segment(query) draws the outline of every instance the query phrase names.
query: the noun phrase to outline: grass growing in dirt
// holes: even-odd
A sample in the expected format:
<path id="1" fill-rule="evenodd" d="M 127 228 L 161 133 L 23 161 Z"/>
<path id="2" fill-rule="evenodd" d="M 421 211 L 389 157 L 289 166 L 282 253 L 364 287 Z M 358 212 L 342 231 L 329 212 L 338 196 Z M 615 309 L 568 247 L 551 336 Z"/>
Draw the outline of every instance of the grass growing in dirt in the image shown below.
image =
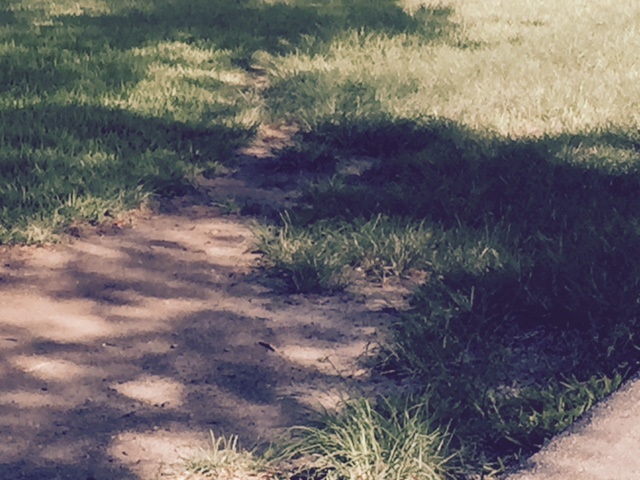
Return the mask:
<path id="1" fill-rule="evenodd" d="M 461 452 L 461 472 L 499 474 L 507 464 L 538 449 L 545 440 L 566 427 L 638 369 L 638 322 L 640 318 L 640 271 L 633 254 L 640 246 L 640 171 L 637 67 L 627 47 L 639 44 L 637 6 L 575 1 L 558 4 L 471 2 L 438 3 L 438 36 L 407 30 L 397 34 L 351 30 L 326 42 L 310 42 L 296 54 L 264 57 L 271 76 L 266 105 L 273 118 L 284 117 L 301 125 L 299 153 L 321 149 L 327 159 L 366 159 L 372 166 L 362 174 L 348 174 L 338 168 L 306 187 L 299 206 L 262 234 L 260 241 L 269 266 L 276 268 L 299 291 L 343 288 L 359 272 L 378 280 L 418 269 L 428 280 L 411 299 L 409 311 L 402 313 L 384 367 L 400 375 L 412 375 L 423 383 L 432 415 L 453 431 L 452 446 Z M 295 158 L 302 171 L 309 165 L 318 172 L 315 155 Z"/>
<path id="2" fill-rule="evenodd" d="M 212 432 L 211 447 L 194 454 L 185 460 L 185 468 L 192 479 L 213 478 L 223 480 L 242 479 L 275 479 L 380 480 L 384 479 L 401 480 L 443 480 L 449 477 L 450 465 L 455 455 L 449 453 L 447 432 L 432 424 L 432 416 L 426 402 L 401 403 L 397 404 L 389 401 L 373 402 L 361 399 L 347 402 L 341 414 L 324 416 L 320 426 L 305 426 L 293 428 L 291 438 L 262 452 L 245 450 L 237 444 L 237 438 L 216 437 Z"/>
<path id="3" fill-rule="evenodd" d="M 363 275 L 375 281 L 419 272 L 426 280 L 398 321 L 394 345 L 388 345 L 384 369 L 421 380 L 428 403 L 427 424 L 449 428 L 451 449 L 458 452 L 454 466 L 433 462 L 453 475 L 501 472 L 503 464 L 533 451 L 636 371 L 640 306 L 640 267 L 634 257 L 640 246 L 640 139 L 639 132 L 640 68 L 635 56 L 640 46 L 640 5 L 612 0 L 519 2 L 492 0 L 315 1 L 96 0 L 91 2 L 10 0 L 0 4 L 0 242 L 46 243 L 78 219 L 97 222 L 154 196 L 187 193 L 198 174 L 215 175 L 259 124 L 289 122 L 301 127 L 297 146 L 282 152 L 278 171 L 317 179 L 306 186 L 299 206 L 259 233 L 266 264 L 285 277 L 295 291 L 339 290 Z M 330 434 L 371 417 L 383 423 L 397 418 L 382 403 L 371 410 L 347 409 L 344 419 L 329 423 L 320 446 L 333 445 Z M 357 175 L 339 167 L 356 157 L 371 166 Z M 267 80 L 262 90 L 251 81 L 258 73 Z M 334 464 L 329 474 L 349 478 Z"/>
<path id="4" fill-rule="evenodd" d="M 410 480 L 416 479 L 437 480 L 444 479 L 448 472 L 447 464 L 451 459 L 447 454 L 447 435 L 431 424 L 433 419 L 426 403 L 397 406 L 385 401 L 375 406 L 365 399 L 348 403 L 339 415 L 327 418 L 321 428 L 313 427 L 301 427 L 297 429 L 297 438 L 290 447 L 296 455 L 308 456 L 315 459 L 304 467 L 313 470 L 314 475 L 328 479 L 383 479 Z"/>

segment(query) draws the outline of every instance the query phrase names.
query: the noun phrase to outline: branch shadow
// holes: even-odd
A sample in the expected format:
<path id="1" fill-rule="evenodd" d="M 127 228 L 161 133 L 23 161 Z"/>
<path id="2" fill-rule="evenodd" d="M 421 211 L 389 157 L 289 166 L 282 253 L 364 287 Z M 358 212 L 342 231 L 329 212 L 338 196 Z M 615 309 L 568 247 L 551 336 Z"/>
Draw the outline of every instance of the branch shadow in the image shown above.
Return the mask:
<path id="1" fill-rule="evenodd" d="M 511 385 L 541 391 L 559 383 L 620 375 L 627 380 L 640 368 L 636 339 L 640 333 L 640 266 L 633 259 L 640 246 L 640 145 L 637 132 L 612 129 L 583 135 L 564 135 L 511 139 L 475 131 L 448 120 L 434 118 L 421 121 L 355 121 L 322 125 L 300 137 L 301 151 L 312 151 L 316 144 L 343 157 L 365 158 L 372 167 L 360 174 L 334 174 L 309 186 L 288 218 L 300 226 L 329 221 L 345 222 L 387 216 L 424 226 L 433 237 L 427 247 L 429 281 L 412 297 L 410 310 L 398 324 L 396 341 L 409 353 L 404 359 L 411 368 L 424 369 L 425 386 L 439 378 L 450 383 L 439 394 L 457 399 L 484 398 L 487 388 L 499 389 Z M 525 436 L 508 422 L 518 423 L 518 411 L 542 411 L 542 403 L 522 403 L 510 413 L 511 397 L 499 398 L 501 409 L 496 415 L 504 430 L 513 427 L 519 444 L 496 433 L 486 440 L 488 450 L 500 455 L 539 448 L 556 431 L 552 425 Z M 478 419 L 472 408 L 461 414 L 469 424 L 455 424 L 462 431 Z"/>

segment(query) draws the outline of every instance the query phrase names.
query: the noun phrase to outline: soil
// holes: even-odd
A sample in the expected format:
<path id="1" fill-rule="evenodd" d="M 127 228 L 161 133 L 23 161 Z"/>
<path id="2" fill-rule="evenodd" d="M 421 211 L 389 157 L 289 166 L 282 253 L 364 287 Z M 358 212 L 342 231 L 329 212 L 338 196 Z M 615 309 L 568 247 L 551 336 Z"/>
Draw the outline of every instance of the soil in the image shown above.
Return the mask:
<path id="1" fill-rule="evenodd" d="M 402 299 L 402 290 L 370 286 L 367 295 L 350 293 L 331 296 L 292 295 L 260 271 L 254 248 L 250 216 L 224 216 L 218 206 L 231 196 L 240 203 L 278 209 L 296 196 L 288 181 L 279 186 L 259 184 L 271 148 L 286 143 L 290 132 L 265 131 L 251 150 L 239 153 L 237 172 L 212 180 L 200 179 L 199 194 L 157 204 L 153 209 L 95 227 L 74 225 L 65 244 L 41 248 L 16 247 L 0 249 L 0 439 L 0 479 L 88 480 L 169 478 L 191 447 L 207 447 L 211 430 L 217 435 L 237 435 L 246 447 L 273 440 L 288 427 L 306 422 L 315 412 L 331 408 L 354 392 L 372 394 L 387 385 L 362 366 L 368 352 L 378 344 L 390 317 L 384 308 L 389 301 Z"/>

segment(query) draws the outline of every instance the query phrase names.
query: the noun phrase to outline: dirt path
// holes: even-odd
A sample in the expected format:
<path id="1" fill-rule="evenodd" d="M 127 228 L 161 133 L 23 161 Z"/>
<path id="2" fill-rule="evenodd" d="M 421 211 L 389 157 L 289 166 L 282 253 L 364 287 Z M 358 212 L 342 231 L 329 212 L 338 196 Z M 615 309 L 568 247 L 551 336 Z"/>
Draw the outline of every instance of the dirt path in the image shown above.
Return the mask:
<path id="1" fill-rule="evenodd" d="M 244 219 L 221 216 L 218 209 L 186 202 L 136 219 L 131 227 L 77 233 L 82 237 L 66 245 L 48 248 L 16 248 L 0 250 L 0 448 L 0 479 L 90 480 L 166 478 L 186 446 L 206 446 L 208 432 L 239 435 L 246 445 L 273 438 L 284 428 L 304 421 L 311 409 L 330 405 L 351 389 L 368 389 L 373 384 L 357 360 L 376 340 L 378 327 L 388 321 L 387 315 L 347 296 L 321 297 L 282 294 L 253 274 L 257 256 L 251 253 L 252 234 Z M 218 189 L 239 188 L 238 180 L 223 180 Z"/>

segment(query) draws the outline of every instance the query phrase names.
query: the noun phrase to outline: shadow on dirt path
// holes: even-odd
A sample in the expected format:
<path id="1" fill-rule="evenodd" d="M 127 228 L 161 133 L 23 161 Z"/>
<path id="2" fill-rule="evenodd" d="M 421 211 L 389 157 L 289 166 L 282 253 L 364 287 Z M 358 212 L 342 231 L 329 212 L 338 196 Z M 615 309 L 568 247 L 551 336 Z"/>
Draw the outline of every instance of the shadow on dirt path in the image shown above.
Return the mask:
<path id="1" fill-rule="evenodd" d="M 303 421 L 314 407 L 330 405 L 340 391 L 356 387 L 366 376 L 356 360 L 376 338 L 376 327 L 386 322 L 384 313 L 368 311 L 363 303 L 349 302 L 340 297 L 284 296 L 264 285 L 251 274 L 256 258 L 251 252 L 252 232 L 240 218 L 218 216 L 215 208 L 193 205 L 137 219 L 131 228 L 119 229 L 102 236 L 91 234 L 62 247 L 32 249 L 13 248 L 1 252 L 0 281 L 0 384 L 0 434 L 4 440 L 0 449 L 0 477 L 4 479 L 162 479 L 188 446 L 204 446 L 209 429 L 218 434 L 238 434 L 245 445 L 272 439 L 284 428 Z"/>

